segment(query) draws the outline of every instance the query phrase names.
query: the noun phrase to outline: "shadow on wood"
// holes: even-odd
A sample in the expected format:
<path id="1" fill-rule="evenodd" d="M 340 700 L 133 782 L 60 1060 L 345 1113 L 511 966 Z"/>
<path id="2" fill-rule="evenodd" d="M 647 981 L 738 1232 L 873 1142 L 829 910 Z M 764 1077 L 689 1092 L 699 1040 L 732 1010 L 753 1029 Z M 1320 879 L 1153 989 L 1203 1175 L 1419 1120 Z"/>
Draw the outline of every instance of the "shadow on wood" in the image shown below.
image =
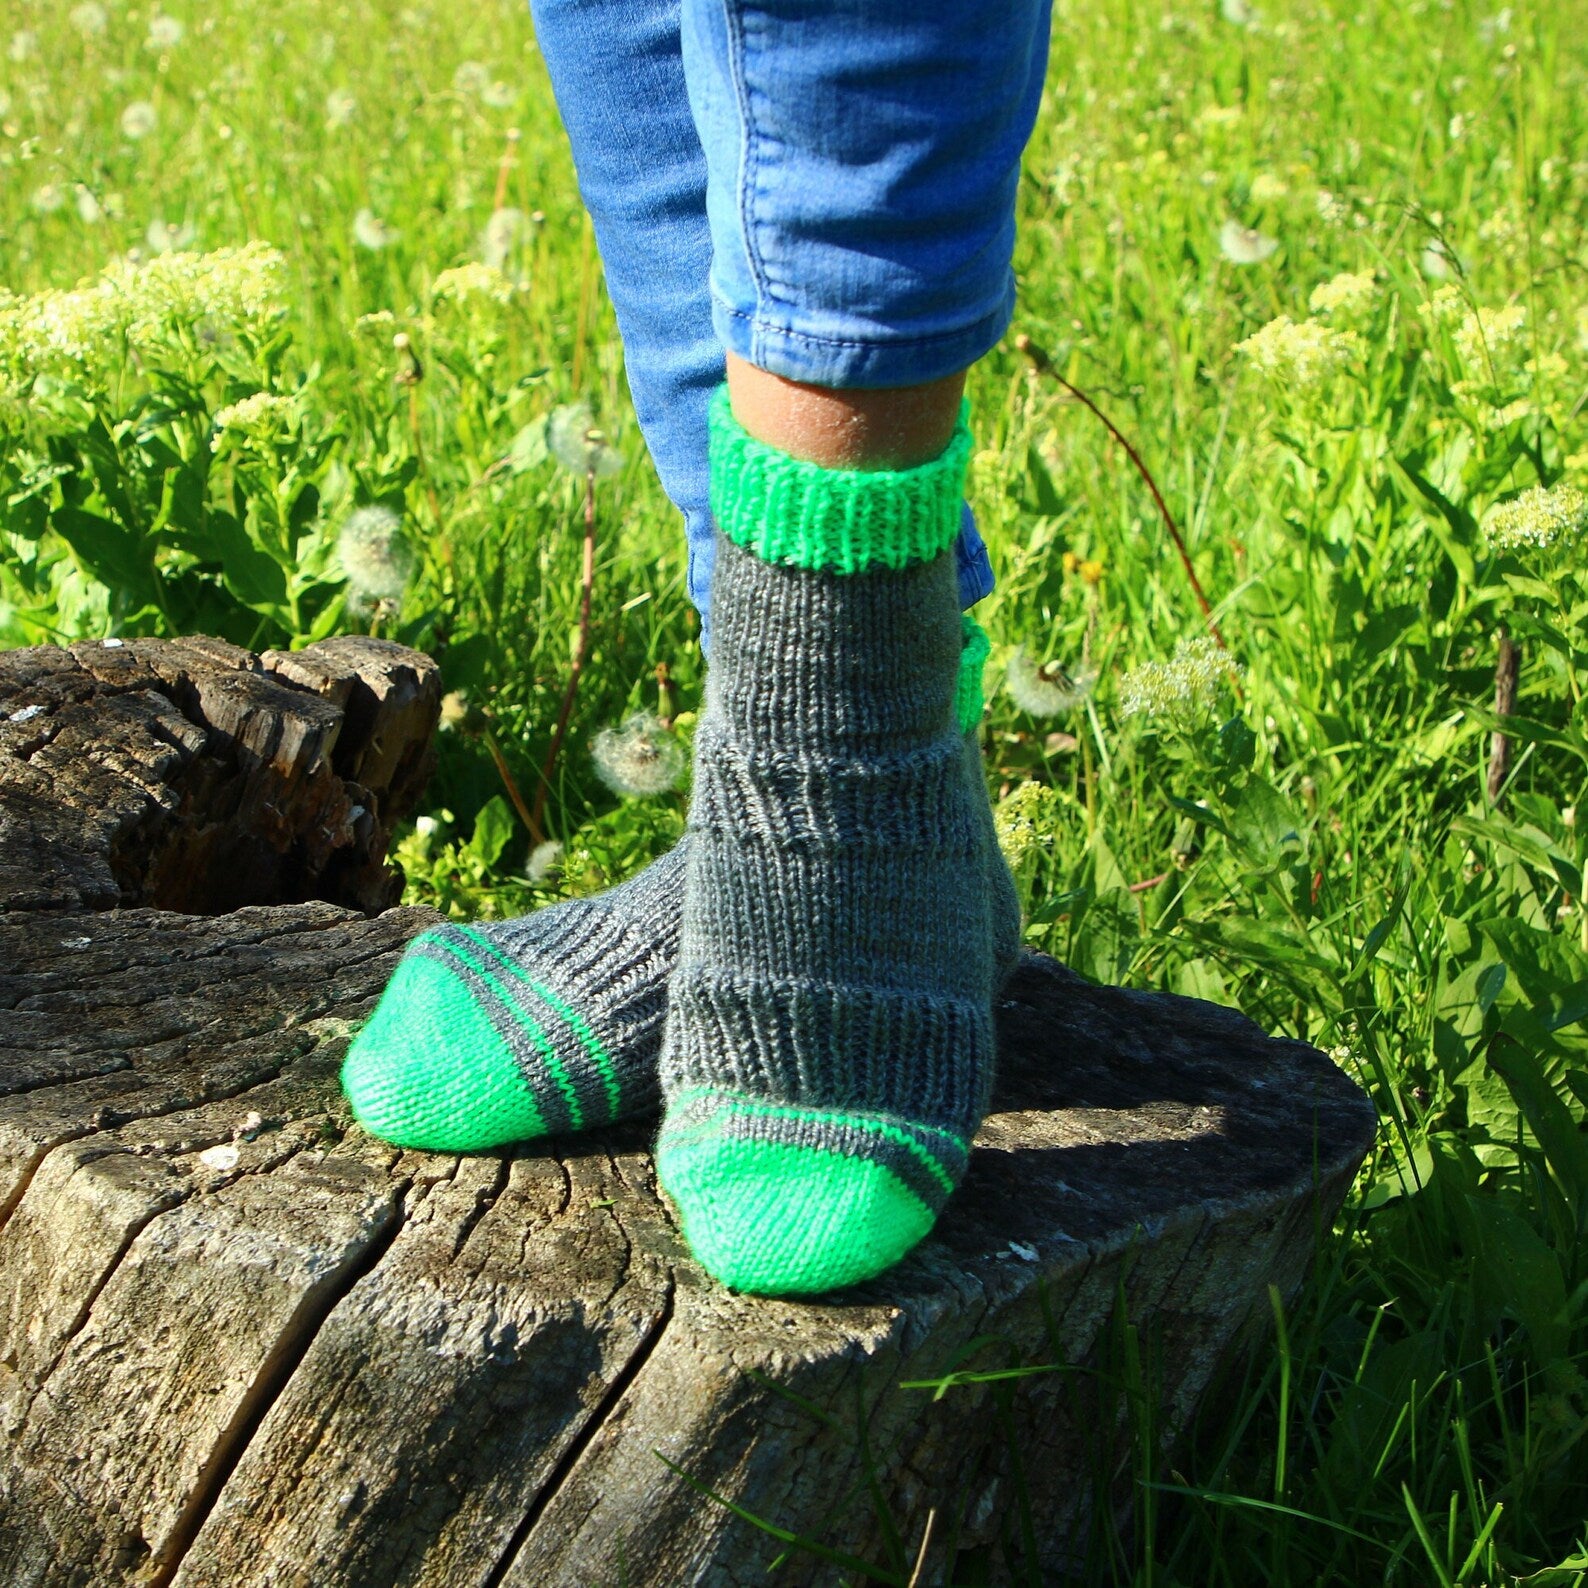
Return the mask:
<path id="1" fill-rule="evenodd" d="M 501 1585 L 829 1583 L 859 1578 L 796 1550 L 768 1577 L 782 1546 L 697 1490 L 700 1484 L 778 1525 L 907 1576 L 930 1515 L 936 1518 L 921 1582 L 945 1581 L 953 1548 L 1001 1547 L 1024 1482 L 1045 1581 L 1057 1575 L 1089 1510 L 1088 1473 L 1112 1471 L 1127 1446 L 1115 1398 L 1090 1374 L 1115 1307 L 1156 1334 L 1163 1353 L 1162 1437 L 1167 1446 L 1266 1306 L 1267 1286 L 1293 1293 L 1373 1136 L 1371 1107 L 1316 1049 L 1266 1037 L 1239 1014 L 1192 1000 L 1090 986 L 1046 958 L 1026 959 L 999 1014 L 1001 1079 L 968 1176 L 931 1237 L 899 1267 L 865 1287 L 812 1304 L 732 1296 L 693 1265 L 655 1188 L 644 1125 L 471 1158 L 395 1151 L 352 1126 L 335 1077 L 348 1034 L 370 1010 L 405 941 L 434 918 L 414 909 L 367 917 L 324 902 L 246 908 L 205 916 L 133 908 L 89 915 L 77 904 L 0 913 L 0 1582 L 11 1584 L 495 1588 Z M 933 1394 L 902 1385 L 1019 1361 L 1076 1367 L 1027 1380 L 1001 1413 L 987 1384 Z"/>

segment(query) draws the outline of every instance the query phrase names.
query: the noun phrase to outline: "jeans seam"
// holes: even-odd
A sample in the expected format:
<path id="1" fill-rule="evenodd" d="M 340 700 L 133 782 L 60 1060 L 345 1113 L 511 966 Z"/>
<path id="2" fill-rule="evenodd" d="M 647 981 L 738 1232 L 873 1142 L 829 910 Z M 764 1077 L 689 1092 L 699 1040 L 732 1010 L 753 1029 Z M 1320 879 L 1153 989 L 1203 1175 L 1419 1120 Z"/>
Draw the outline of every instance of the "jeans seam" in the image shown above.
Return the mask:
<path id="1" fill-rule="evenodd" d="M 868 349 L 927 347 L 964 340 L 1002 317 L 1002 310 L 994 310 L 971 324 L 949 332 L 887 340 L 875 338 L 848 339 L 816 336 L 786 327 L 767 325 L 760 307 L 753 313 L 734 307 L 713 289 L 712 300 L 726 317 L 746 323 L 752 331 L 752 345 L 757 345 L 764 334 L 799 342 L 815 347 L 836 347 Z"/>
<path id="2" fill-rule="evenodd" d="M 758 190 L 758 147 L 751 110 L 751 92 L 746 67 L 747 51 L 741 7 L 733 0 L 721 0 L 729 44 L 729 70 L 741 126 L 741 152 L 737 202 L 741 234 L 747 262 L 756 292 L 756 314 L 762 314 L 769 295 L 764 266 L 755 244 L 755 196 Z M 755 322 L 752 318 L 752 356 L 757 352 L 753 330 Z"/>

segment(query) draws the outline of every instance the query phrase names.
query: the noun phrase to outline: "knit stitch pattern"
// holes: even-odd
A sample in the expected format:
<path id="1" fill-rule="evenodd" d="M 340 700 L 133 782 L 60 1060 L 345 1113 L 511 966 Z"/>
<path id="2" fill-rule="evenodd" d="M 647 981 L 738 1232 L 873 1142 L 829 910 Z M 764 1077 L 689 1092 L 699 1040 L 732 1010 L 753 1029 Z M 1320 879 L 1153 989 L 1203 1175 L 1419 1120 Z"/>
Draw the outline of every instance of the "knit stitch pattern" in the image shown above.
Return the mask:
<path id="1" fill-rule="evenodd" d="M 725 1284 L 757 1293 L 817 1293 L 869 1278 L 897 1261 L 926 1233 L 966 1167 L 970 1140 L 986 1108 L 993 1071 L 994 910 L 987 802 L 974 752 L 957 720 L 963 635 L 951 555 L 891 561 L 853 543 L 859 573 L 776 564 L 759 548 L 781 543 L 773 523 L 750 550 L 721 534 L 714 577 L 714 650 L 697 737 L 679 962 L 671 982 L 661 1065 L 666 1108 L 656 1165 L 697 1260 Z M 804 466 L 799 505 L 812 522 L 829 522 L 839 508 L 820 500 L 825 480 L 845 505 L 854 475 Z M 738 450 L 729 446 L 714 490 L 741 528 L 750 520 L 739 491 Z M 958 504 L 964 448 L 958 464 L 942 463 L 941 492 Z M 888 534 L 915 509 L 878 501 Z M 756 512 L 776 513 L 773 497 L 752 480 Z"/>
<path id="2" fill-rule="evenodd" d="M 686 850 L 680 846 L 629 882 L 593 898 L 571 900 L 510 922 L 443 928 L 415 939 L 343 1067 L 344 1086 L 365 1128 L 399 1144 L 445 1151 L 472 1151 L 648 1112 L 660 1105 L 659 1065 L 667 981 L 675 967 Z M 974 726 L 982 716 L 982 674 L 988 647 L 984 631 L 964 618 L 955 708 L 965 735 L 965 775 L 980 814 L 993 951 L 1000 987 L 1018 959 L 1020 920 L 1013 882 L 996 840 Z"/>
<path id="3" fill-rule="evenodd" d="M 876 567 L 899 569 L 935 558 L 955 542 L 960 529 L 963 482 L 971 448 L 965 405 L 946 450 L 935 460 L 904 470 L 834 470 L 794 458 L 751 437 L 733 416 L 726 387 L 721 387 L 710 408 L 711 506 L 718 528 L 732 541 L 771 563 L 850 574 Z"/>
<path id="4" fill-rule="evenodd" d="M 578 1131 L 654 1110 L 659 1100 L 657 1066 L 669 974 L 675 959 L 686 850 L 681 844 L 630 881 L 593 898 L 572 900 L 508 922 L 438 928 L 410 943 L 373 1014 L 349 1048 L 340 1077 L 356 1118 L 372 1133 L 399 1145 L 437 1151 L 478 1151 L 534 1137 Z"/>

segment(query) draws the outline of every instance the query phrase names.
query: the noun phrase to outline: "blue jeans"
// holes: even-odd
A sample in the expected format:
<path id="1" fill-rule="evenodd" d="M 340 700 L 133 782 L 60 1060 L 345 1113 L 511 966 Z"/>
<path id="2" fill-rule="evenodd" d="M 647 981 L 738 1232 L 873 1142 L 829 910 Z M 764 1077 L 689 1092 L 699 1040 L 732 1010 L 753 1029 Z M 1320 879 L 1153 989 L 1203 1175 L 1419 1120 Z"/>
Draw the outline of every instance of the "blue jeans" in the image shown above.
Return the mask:
<path id="1" fill-rule="evenodd" d="M 713 540 L 708 501 L 707 402 L 724 377 L 724 348 L 773 374 L 830 387 L 881 388 L 922 384 L 964 369 L 999 340 L 1012 317 L 1014 212 L 1021 154 L 1035 120 L 1046 64 L 1050 0 L 1008 0 L 993 9 L 949 0 L 530 0 L 535 23 L 596 235 L 622 338 L 632 399 L 664 489 L 684 514 L 689 550 L 688 586 L 707 638 Z M 992 590 L 992 569 L 967 505 L 957 553 L 965 606 Z"/>

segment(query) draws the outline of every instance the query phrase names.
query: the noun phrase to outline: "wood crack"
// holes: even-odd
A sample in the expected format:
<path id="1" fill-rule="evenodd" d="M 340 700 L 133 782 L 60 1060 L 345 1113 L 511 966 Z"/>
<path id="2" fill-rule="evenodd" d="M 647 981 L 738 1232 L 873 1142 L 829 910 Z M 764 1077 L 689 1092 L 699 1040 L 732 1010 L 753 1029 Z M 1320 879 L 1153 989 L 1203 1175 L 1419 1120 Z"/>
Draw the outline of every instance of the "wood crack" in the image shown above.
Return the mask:
<path id="1" fill-rule="evenodd" d="M 331 1311 L 382 1259 L 403 1227 L 406 1184 L 398 1185 L 388 1219 L 355 1259 L 317 1288 L 306 1293 L 195 1481 L 189 1498 L 148 1581 L 148 1588 L 167 1588 L 265 1416 L 281 1396 Z"/>
<path id="2" fill-rule="evenodd" d="M 505 1549 L 482 1582 L 479 1588 L 499 1588 L 547 1507 L 554 1501 L 597 1434 L 605 1430 L 612 1412 L 644 1369 L 668 1329 L 673 1317 L 675 1281 L 669 1274 L 660 1313 L 610 1383 L 606 1393 L 567 1446 L 516 1527 Z"/>

